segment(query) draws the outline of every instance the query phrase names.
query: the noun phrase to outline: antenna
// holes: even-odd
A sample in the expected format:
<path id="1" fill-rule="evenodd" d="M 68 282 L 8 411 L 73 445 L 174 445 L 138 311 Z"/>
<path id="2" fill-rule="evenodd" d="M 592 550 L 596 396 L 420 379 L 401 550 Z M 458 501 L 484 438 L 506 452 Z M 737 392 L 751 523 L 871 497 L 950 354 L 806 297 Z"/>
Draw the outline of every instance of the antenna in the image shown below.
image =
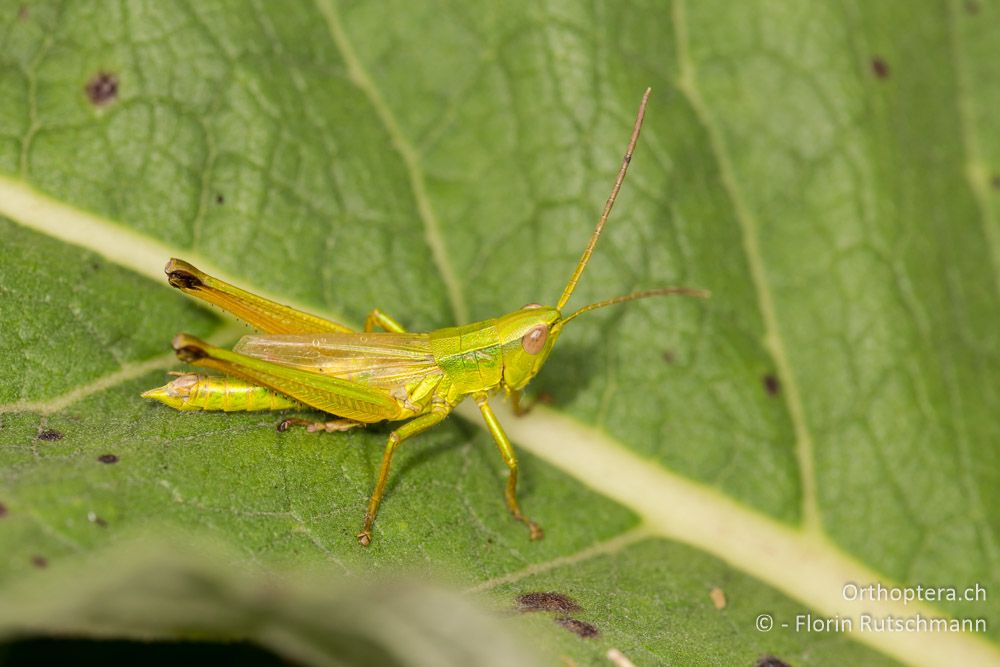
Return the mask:
<path id="1" fill-rule="evenodd" d="M 642 98 L 630 140 L 619 171 L 610 195 L 606 203 L 600 218 L 584 251 L 556 306 L 557 310 L 561 310 L 571 296 L 581 275 L 589 260 L 604 227 L 623 182 L 637 142 L 651 89 L 647 87 Z"/>
<path id="2" fill-rule="evenodd" d="M 656 296 L 677 295 L 691 296 L 704 299 L 710 298 L 711 294 L 708 290 L 682 287 L 678 288 L 662 288 L 637 292 L 602 301 L 582 307 L 568 317 L 558 320 L 553 329 L 562 327 L 569 321 L 585 313 L 596 309 L 629 301 Z"/>

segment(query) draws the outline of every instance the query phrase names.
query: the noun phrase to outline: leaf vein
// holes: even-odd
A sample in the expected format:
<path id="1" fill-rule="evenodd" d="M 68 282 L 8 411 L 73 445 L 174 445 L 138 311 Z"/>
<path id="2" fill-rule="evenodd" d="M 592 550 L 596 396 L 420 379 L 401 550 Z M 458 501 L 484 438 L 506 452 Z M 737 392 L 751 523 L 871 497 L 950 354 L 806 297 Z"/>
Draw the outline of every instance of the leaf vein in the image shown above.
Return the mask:
<path id="1" fill-rule="evenodd" d="M 689 50 L 684 0 L 675 0 L 673 7 L 673 24 L 677 46 L 679 69 L 678 88 L 690 105 L 695 116 L 708 136 L 711 151 L 718 163 L 723 189 L 732 204 L 734 213 L 741 231 L 752 285 L 757 296 L 759 309 L 765 328 L 763 344 L 772 358 L 784 389 L 783 393 L 796 436 L 796 454 L 798 462 L 802 497 L 802 519 L 804 529 L 821 533 L 821 525 L 816 486 L 812 437 L 807 424 L 801 396 L 781 334 L 774 299 L 769 286 L 763 259 L 757 240 L 758 226 L 736 183 L 735 170 L 720 130 L 714 126 L 707 107 L 697 86 L 695 66 Z"/>
<path id="2" fill-rule="evenodd" d="M 404 135 L 392 111 L 383 98 L 355 52 L 342 25 L 335 3 L 330 0 L 316 0 L 317 7 L 326 21 L 331 38 L 344 60 L 349 78 L 368 100 L 402 159 L 408 175 L 411 189 L 425 232 L 425 238 L 446 289 L 453 314 L 457 323 L 468 322 L 469 315 L 462 291 L 450 260 L 442 232 L 427 191 L 424 174 L 417 151 Z"/>

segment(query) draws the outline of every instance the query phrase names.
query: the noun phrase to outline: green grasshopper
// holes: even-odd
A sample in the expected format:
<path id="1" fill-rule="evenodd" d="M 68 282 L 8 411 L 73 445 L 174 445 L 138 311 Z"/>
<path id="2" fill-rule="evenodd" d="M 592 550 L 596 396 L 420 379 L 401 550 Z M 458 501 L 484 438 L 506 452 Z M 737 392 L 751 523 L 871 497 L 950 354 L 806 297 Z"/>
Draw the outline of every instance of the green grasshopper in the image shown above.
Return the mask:
<path id="1" fill-rule="evenodd" d="M 500 317 L 425 333 L 410 333 L 395 319 L 375 308 L 366 318 L 364 332 L 266 300 L 208 275 L 182 260 L 171 259 L 164 269 L 172 286 L 226 310 L 263 333 L 243 337 L 232 351 L 216 347 L 187 334 L 178 334 L 171 343 L 181 361 L 222 372 L 225 377 L 183 374 L 171 382 L 141 395 L 180 410 L 216 410 L 233 411 L 313 408 L 338 418 L 323 422 L 287 418 L 278 427 L 282 432 L 292 425 L 304 425 L 310 431 L 340 431 L 376 422 L 410 420 L 390 433 L 375 486 L 357 539 L 362 546 L 370 545 L 372 526 L 385 489 L 393 453 L 403 441 L 438 424 L 469 395 L 475 400 L 509 470 L 505 491 L 506 504 L 515 519 L 526 525 L 533 541 L 544 536 L 541 527 L 522 513 L 516 494 L 518 463 L 512 446 L 489 403 L 490 394 L 501 389 L 511 401 L 515 414 L 524 414 L 520 393 L 541 368 L 566 324 L 584 313 L 610 305 L 653 296 L 679 294 L 706 298 L 708 292 L 687 288 L 663 288 L 637 292 L 590 304 L 565 317 L 561 313 L 589 260 L 623 182 L 637 142 L 649 96 L 647 88 L 641 102 L 628 147 L 610 195 L 587 246 L 555 307 L 531 304 Z"/>

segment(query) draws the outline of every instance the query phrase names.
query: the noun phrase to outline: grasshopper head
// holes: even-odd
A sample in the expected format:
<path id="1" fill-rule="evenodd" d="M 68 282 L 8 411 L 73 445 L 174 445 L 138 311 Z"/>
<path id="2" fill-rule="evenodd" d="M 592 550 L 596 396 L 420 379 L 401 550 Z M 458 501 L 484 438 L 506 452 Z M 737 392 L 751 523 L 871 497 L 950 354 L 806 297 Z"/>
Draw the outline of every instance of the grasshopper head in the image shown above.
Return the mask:
<path id="1" fill-rule="evenodd" d="M 515 390 L 523 388 L 540 369 L 550 353 L 558 334 L 554 326 L 561 316 L 558 309 L 534 304 L 529 304 L 521 309 L 500 317 L 497 321 L 497 327 L 502 344 L 503 368 L 503 380 L 507 387 Z"/>

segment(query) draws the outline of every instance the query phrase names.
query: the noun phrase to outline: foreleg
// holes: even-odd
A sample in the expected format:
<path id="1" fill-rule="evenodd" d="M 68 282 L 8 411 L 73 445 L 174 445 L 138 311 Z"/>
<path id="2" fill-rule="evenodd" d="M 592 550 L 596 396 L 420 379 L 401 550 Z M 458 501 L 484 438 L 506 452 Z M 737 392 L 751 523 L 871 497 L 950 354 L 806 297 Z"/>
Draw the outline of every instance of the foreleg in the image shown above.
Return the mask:
<path id="1" fill-rule="evenodd" d="M 509 474 L 505 491 L 505 498 L 508 508 L 513 515 L 515 519 L 525 524 L 530 532 L 530 539 L 535 540 L 540 539 L 544 536 L 541 527 L 522 513 L 516 495 L 516 490 L 518 474 L 518 463 L 512 446 L 502 427 L 488 403 L 486 393 L 475 394 L 475 399 L 480 409 L 487 427 L 494 439 L 509 470 Z"/>

